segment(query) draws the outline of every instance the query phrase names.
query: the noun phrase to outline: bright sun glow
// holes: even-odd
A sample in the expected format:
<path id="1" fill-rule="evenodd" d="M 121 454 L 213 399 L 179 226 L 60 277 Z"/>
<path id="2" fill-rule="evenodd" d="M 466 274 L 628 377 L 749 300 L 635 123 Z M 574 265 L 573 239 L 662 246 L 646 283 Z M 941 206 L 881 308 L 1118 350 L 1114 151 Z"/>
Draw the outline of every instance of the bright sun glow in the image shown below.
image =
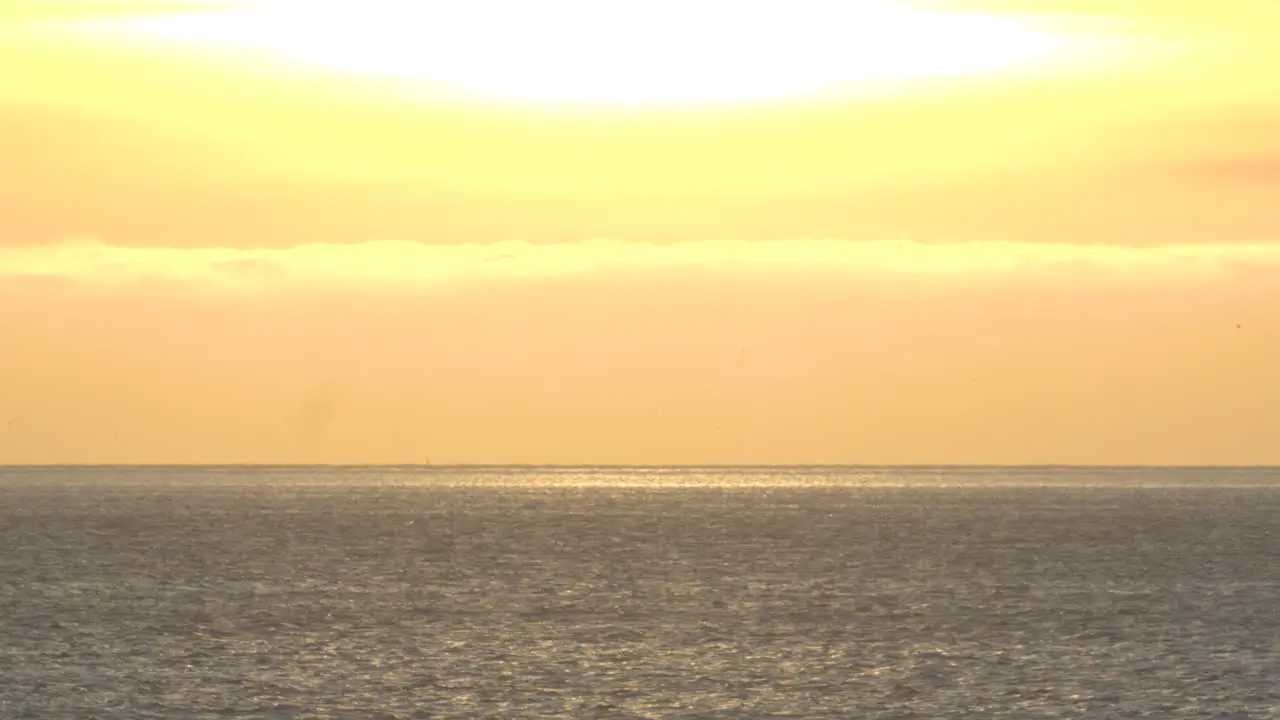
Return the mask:
<path id="1" fill-rule="evenodd" d="M 1084 46 L 1096 52 L 1098 43 L 1024 18 L 906 6 L 882 0 L 761 0 L 678 2 L 671 0 L 471 0 L 320 2 L 260 0 L 221 9 L 109 20 L 96 26 L 98 30 L 257 58 L 419 86 L 437 95 L 531 102 L 606 105 L 689 105 L 835 95 L 882 94 L 910 82 L 1015 73 L 1073 63 Z"/>

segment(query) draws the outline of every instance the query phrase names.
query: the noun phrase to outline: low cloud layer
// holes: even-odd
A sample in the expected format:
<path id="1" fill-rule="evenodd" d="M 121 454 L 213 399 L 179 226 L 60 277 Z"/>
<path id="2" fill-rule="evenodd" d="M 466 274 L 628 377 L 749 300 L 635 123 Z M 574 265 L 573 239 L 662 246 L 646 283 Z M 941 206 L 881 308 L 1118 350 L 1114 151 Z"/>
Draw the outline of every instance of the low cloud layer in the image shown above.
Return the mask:
<path id="1" fill-rule="evenodd" d="M 1180 245 L 1138 247 L 1000 242 L 928 243 L 905 240 L 857 242 L 826 239 L 763 241 L 703 241 L 662 244 L 599 239 L 577 243 L 535 244 L 520 242 L 444 245 L 403 242 L 371 242 L 356 244 L 313 244 L 280 249 L 186 248 L 118 248 L 90 238 L 43 246 L 0 247 L 0 278 L 31 277 L 62 278 L 88 282 L 124 282 L 142 280 L 188 281 L 248 289 L 294 284 L 396 285 L 477 279 L 573 277 L 599 272 L 684 270 L 815 271 L 846 273 L 852 276 L 971 277 L 1093 275 L 1120 281 L 1128 279 L 1213 277 L 1236 272 L 1280 270 L 1280 244 Z"/>

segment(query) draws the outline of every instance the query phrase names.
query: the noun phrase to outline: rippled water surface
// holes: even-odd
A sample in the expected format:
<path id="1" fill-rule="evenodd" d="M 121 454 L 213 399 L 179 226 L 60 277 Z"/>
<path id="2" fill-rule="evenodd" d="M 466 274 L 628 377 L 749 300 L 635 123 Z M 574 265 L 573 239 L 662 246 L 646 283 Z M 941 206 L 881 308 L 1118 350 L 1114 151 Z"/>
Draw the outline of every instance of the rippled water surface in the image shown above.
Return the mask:
<path id="1" fill-rule="evenodd" d="M 0 468 L 0 718 L 744 717 L 883 718 L 1041 717 L 1280 718 L 1280 470 L 944 469 L 688 469 L 684 470 L 320 468 Z"/>

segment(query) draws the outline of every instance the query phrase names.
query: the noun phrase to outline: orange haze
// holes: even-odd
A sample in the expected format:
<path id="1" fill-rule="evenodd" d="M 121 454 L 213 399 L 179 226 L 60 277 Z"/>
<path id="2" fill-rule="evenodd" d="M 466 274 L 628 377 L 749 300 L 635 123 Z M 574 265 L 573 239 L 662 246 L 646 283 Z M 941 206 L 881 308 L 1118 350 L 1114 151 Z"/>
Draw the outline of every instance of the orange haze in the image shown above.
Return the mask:
<path id="1" fill-rule="evenodd" d="M 0 463 L 286 462 L 781 463 L 1280 463 L 1280 79 L 1280 5 L 1264 0 L 1219 5 L 1158 2 L 710 2 L 679 12 L 669 3 L 497 2 L 476 14 L 458 3 L 331 2 L 316 16 L 290 0 L 235 2 L 12 0 L 0 13 L 0 190 Z M 843 28 L 863 28 L 857 53 L 834 41 Z M 430 53 L 411 31 L 430 26 L 441 36 Z"/>

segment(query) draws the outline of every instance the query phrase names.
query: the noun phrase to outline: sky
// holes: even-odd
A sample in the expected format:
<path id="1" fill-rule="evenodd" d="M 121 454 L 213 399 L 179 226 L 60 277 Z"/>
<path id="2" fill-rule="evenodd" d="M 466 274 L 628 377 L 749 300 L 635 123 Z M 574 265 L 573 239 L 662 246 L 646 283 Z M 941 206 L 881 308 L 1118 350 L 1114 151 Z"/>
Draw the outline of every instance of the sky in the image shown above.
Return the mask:
<path id="1" fill-rule="evenodd" d="M 0 463 L 689 463 L 1280 464 L 1280 95 L 1280 4 L 1266 0 L 1215 3 L 1143 0 L 789 0 L 610 0 L 328 0 L 8 0 L 0 5 L 0 385 Z"/>

